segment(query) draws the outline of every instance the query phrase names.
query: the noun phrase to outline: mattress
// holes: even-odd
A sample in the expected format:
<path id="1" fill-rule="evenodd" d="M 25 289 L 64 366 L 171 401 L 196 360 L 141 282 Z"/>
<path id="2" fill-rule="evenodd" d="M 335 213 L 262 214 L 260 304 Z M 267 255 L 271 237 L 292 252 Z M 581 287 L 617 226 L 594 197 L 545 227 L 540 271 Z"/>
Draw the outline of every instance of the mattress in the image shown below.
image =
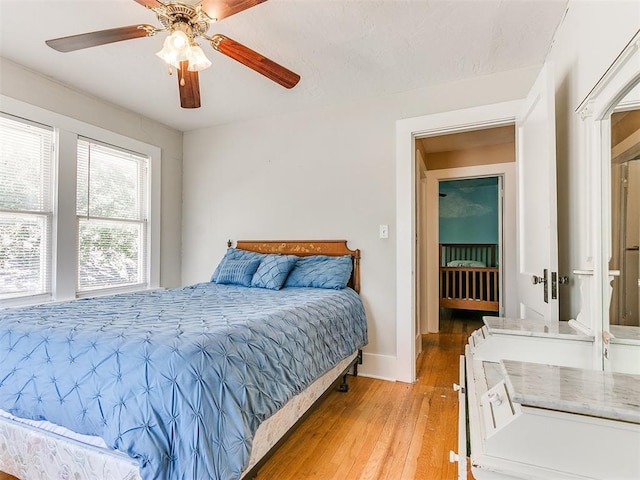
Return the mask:
<path id="1" fill-rule="evenodd" d="M 38 480 L 77 478 L 100 480 L 140 480 L 139 464 L 130 457 L 116 450 L 109 449 L 100 437 L 77 434 L 65 428 L 46 421 L 37 421 L 18 418 L 0 409 L 0 470 L 23 479 Z M 260 425 L 254 437 L 250 458 L 241 478 L 262 460 L 265 456 L 311 407 L 356 358 L 358 352 L 354 352 L 317 380 L 302 392 L 294 397 L 281 409 Z"/>
<path id="2" fill-rule="evenodd" d="M 328 370 L 367 343 L 366 324 L 362 303 L 354 291 L 288 287 L 280 291 L 206 283 L 173 290 L 121 295 L 1 311 L 0 318 L 0 408 L 17 417 L 49 421 L 81 434 L 101 437 L 109 448 L 122 451 L 139 463 L 141 478 L 239 478 L 249 461 L 254 434 L 259 425 Z"/>

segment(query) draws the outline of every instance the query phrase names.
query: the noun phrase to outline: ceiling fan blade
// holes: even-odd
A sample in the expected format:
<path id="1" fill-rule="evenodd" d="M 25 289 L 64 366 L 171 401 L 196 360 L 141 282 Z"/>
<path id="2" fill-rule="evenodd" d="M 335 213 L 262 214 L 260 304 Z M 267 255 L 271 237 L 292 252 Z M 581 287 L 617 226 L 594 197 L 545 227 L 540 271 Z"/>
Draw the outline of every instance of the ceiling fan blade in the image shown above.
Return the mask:
<path id="1" fill-rule="evenodd" d="M 126 40 L 145 37 L 150 35 L 150 32 L 155 30 L 154 26 L 142 24 L 122 27 L 104 30 L 47 40 L 45 43 L 50 47 L 61 52 L 68 52 Z"/>
<path id="2" fill-rule="evenodd" d="M 188 61 L 184 61 L 180 63 L 180 68 L 177 72 L 181 106 L 183 108 L 199 108 L 201 105 L 200 97 L 199 80 L 198 71 L 188 71 Z"/>
<path id="3" fill-rule="evenodd" d="M 266 1 L 267 0 L 202 0 L 201 6 L 205 13 L 214 19 L 221 20 L 228 17 L 255 6 Z"/>
<path id="4" fill-rule="evenodd" d="M 289 89 L 295 86 L 300 81 L 300 76 L 284 67 L 265 57 L 261 54 L 221 34 L 217 34 L 212 37 L 211 43 L 214 49 L 235 60 L 281 85 Z"/>
<path id="5" fill-rule="evenodd" d="M 165 5 L 156 0 L 133 0 L 136 2 L 141 5 L 151 9 L 152 8 L 156 8 L 164 6 Z"/>

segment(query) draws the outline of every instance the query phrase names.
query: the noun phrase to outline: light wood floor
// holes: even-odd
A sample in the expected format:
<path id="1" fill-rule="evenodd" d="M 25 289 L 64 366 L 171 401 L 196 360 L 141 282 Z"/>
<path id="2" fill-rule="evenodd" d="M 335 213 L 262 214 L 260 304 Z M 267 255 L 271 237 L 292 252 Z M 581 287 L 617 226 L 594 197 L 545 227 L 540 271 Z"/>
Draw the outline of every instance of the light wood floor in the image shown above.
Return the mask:
<path id="1" fill-rule="evenodd" d="M 415 384 L 396 383 L 361 377 L 349 377 L 350 389 L 348 393 L 332 392 L 318 406 L 259 471 L 257 480 L 301 480 L 305 479 L 330 480 L 453 480 L 456 476 L 457 464 L 448 463 L 449 450 L 457 450 L 457 395 L 452 389 L 452 384 L 458 381 L 459 356 L 463 353 L 468 335 L 483 324 L 479 316 L 461 311 L 451 319 L 441 320 L 441 333 L 423 335 L 423 353 L 419 359 L 417 368 L 418 380 Z M 12 476 L 0 473 L 0 480 L 15 480 Z"/>
<path id="2" fill-rule="evenodd" d="M 483 325 L 479 316 L 463 312 L 452 319 L 441 321 L 441 333 L 423 335 L 423 352 L 418 362 L 418 380 L 415 384 L 395 383 L 361 377 L 349 377 L 350 389 L 348 393 L 332 392 L 297 429 L 258 473 L 257 480 L 294 480 L 307 479 L 330 480 L 400 480 L 455 479 L 457 464 L 449 463 L 449 450 L 457 451 L 457 394 L 452 389 L 452 384 L 458 381 L 459 359 L 470 333 Z"/>

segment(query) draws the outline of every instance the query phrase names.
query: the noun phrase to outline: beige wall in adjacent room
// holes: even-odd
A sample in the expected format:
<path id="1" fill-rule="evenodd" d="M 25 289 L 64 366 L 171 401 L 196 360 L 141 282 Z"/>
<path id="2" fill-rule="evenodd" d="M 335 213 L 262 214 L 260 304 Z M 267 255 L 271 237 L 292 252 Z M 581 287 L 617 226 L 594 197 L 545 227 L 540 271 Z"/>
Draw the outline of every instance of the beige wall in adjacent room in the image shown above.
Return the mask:
<path id="1" fill-rule="evenodd" d="M 492 145 L 447 152 L 439 152 L 429 153 L 425 155 L 425 161 L 428 170 L 433 170 L 449 168 L 457 168 L 481 165 L 497 164 L 515 162 L 515 143 L 506 144 Z"/>

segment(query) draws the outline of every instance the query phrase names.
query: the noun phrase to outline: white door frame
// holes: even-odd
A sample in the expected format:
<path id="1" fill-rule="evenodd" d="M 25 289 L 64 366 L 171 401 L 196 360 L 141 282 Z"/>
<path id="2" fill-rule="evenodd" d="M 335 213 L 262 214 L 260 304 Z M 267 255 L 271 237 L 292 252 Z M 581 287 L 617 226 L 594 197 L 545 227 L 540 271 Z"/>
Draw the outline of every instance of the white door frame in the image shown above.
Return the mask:
<path id="1" fill-rule="evenodd" d="M 516 161 L 507 163 L 491 164 L 427 171 L 427 190 L 426 201 L 427 205 L 435 205 L 434 209 L 427 208 L 427 219 L 426 223 L 427 239 L 427 275 L 426 279 L 427 291 L 426 303 L 427 315 L 426 327 L 423 331 L 434 332 L 439 332 L 439 290 L 433 287 L 439 285 L 438 245 L 439 231 L 439 217 L 438 204 L 439 182 L 469 178 L 490 177 L 502 177 L 502 186 L 504 190 L 504 201 L 500 202 L 504 209 L 499 214 L 500 219 L 499 232 L 500 306 L 501 316 L 513 316 L 517 314 L 516 263 Z"/>
<path id="2" fill-rule="evenodd" d="M 513 124 L 519 111 L 522 100 L 513 101 L 400 120 L 396 121 L 396 380 L 411 383 L 415 382 L 416 372 L 415 326 L 416 318 L 416 249 L 415 245 L 416 231 L 416 190 L 415 167 L 415 138 L 419 137 L 440 135 L 496 127 Z"/>

